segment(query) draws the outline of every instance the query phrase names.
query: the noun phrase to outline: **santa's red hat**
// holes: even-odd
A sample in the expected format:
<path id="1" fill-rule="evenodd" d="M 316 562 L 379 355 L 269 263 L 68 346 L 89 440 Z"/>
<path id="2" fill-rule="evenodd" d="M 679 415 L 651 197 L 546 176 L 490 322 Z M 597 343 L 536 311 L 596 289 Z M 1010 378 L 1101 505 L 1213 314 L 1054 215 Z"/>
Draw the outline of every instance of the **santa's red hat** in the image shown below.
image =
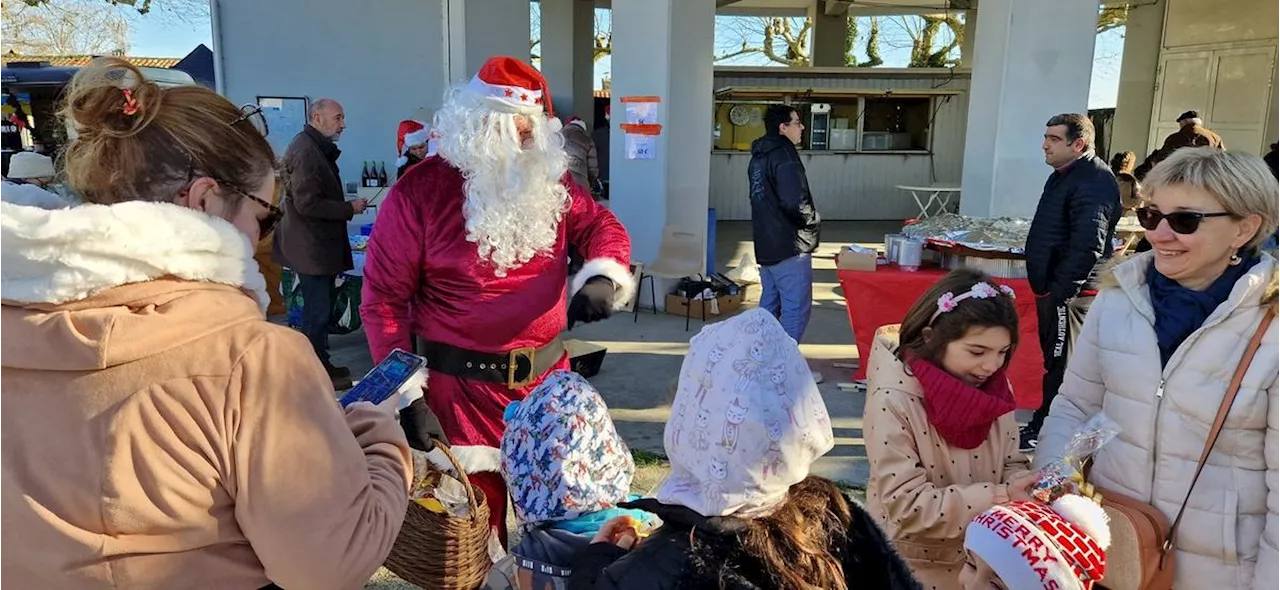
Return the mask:
<path id="1" fill-rule="evenodd" d="M 505 112 L 530 115 L 545 111 L 549 116 L 554 114 L 550 94 L 546 80 L 536 68 L 516 58 L 505 56 L 496 56 L 489 59 L 472 79 L 468 85 L 468 89 L 482 98 L 496 109 Z"/>
<path id="2" fill-rule="evenodd" d="M 426 129 L 425 123 L 414 120 L 404 120 L 399 123 L 397 134 L 397 155 L 404 155 L 406 145 L 417 145 L 425 142 L 420 141 L 415 143 L 413 142 L 406 143 L 406 136 L 422 131 Z"/>

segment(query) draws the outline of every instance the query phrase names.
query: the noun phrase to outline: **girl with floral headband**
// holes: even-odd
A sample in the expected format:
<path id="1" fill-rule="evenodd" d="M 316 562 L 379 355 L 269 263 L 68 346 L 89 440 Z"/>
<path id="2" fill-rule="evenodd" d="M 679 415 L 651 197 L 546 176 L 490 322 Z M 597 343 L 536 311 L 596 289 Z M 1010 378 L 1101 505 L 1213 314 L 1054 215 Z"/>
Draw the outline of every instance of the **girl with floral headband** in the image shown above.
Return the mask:
<path id="1" fill-rule="evenodd" d="M 993 506 L 1017 500 L 1030 500 L 1028 489 L 1036 477 L 1018 449 L 1018 427 L 1014 417 L 1014 397 L 1005 373 L 1019 336 L 1012 289 L 993 282 L 985 273 L 961 268 L 945 276 L 912 306 L 902 324 L 882 327 L 876 334 L 868 366 L 868 393 L 864 415 L 864 431 L 869 462 L 868 505 L 925 589 L 959 589 L 958 577 L 964 565 L 964 530 L 971 520 Z"/>

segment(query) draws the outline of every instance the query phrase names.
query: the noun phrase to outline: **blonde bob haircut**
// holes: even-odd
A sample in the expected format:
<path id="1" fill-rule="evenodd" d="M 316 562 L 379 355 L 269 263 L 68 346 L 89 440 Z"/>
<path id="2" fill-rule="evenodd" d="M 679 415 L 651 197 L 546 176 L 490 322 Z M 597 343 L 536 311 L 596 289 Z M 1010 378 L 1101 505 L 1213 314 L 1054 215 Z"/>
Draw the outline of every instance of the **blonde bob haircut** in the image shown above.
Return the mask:
<path id="1" fill-rule="evenodd" d="M 1144 179 L 1142 192 L 1149 197 L 1164 186 L 1185 185 L 1209 192 L 1234 219 L 1242 219 L 1257 214 L 1262 220 L 1256 235 L 1241 249 L 1256 252 L 1261 244 L 1276 231 L 1280 193 L 1280 186 L 1263 159 L 1254 155 L 1238 152 L 1228 152 L 1208 147 L 1179 149 L 1152 169 Z"/>

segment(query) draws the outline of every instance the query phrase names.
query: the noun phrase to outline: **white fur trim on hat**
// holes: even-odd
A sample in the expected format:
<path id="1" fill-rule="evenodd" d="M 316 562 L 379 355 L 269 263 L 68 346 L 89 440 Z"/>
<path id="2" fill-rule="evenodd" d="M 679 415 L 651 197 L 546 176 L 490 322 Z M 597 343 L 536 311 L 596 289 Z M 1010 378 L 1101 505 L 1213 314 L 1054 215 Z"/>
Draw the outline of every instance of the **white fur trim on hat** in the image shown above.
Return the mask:
<path id="1" fill-rule="evenodd" d="M 425 128 L 409 133 L 404 136 L 404 149 L 407 153 L 408 149 L 414 146 L 423 145 L 427 144 L 431 133 Z"/>
<path id="2" fill-rule="evenodd" d="M 493 84 L 488 83 L 481 79 L 478 74 L 472 78 L 467 87 L 471 92 L 485 99 L 490 103 L 507 112 L 523 114 L 536 114 L 544 111 L 542 100 L 543 94 L 541 90 L 527 89 L 518 87 Z"/>
<path id="3" fill-rule="evenodd" d="M 609 279 L 614 283 L 615 289 L 613 304 L 615 311 L 626 307 L 635 293 L 635 279 L 628 267 L 623 265 L 611 258 L 596 258 L 586 261 L 581 269 L 572 279 L 570 295 L 571 297 L 584 287 L 588 280 L 597 276 L 603 276 Z"/>

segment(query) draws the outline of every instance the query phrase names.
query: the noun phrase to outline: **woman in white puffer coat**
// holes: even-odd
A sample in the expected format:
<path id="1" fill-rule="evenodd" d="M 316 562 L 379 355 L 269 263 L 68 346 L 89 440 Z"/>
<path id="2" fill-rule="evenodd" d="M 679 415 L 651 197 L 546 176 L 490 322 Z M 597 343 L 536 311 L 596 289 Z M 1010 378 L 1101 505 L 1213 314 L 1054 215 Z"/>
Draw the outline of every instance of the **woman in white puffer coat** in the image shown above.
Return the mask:
<path id="1" fill-rule="evenodd" d="M 1038 467 L 1060 458 L 1071 434 L 1090 416 L 1102 410 L 1124 430 L 1096 455 L 1089 480 L 1097 486 L 1153 505 L 1173 521 L 1185 497 L 1209 431 L 1233 373 L 1267 309 L 1276 306 L 1277 262 L 1257 249 L 1277 226 L 1277 185 L 1263 161 L 1255 156 L 1203 148 L 1180 150 L 1151 171 L 1146 181 L 1150 203 L 1138 212 L 1153 250 L 1123 261 L 1106 274 L 1072 356 L 1063 385 L 1041 432 L 1034 465 Z M 1191 496 L 1176 538 L 1176 589 L 1277 589 L 1277 529 L 1277 379 L 1280 350 L 1277 325 L 1272 321 L 1244 378 L 1216 445 Z"/>

